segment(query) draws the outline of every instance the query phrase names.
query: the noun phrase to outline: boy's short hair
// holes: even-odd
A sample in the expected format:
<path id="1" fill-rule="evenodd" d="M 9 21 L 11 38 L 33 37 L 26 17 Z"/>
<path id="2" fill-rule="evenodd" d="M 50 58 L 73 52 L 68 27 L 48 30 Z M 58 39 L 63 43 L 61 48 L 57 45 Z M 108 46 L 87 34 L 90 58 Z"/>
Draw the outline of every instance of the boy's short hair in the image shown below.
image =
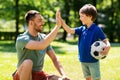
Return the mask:
<path id="1" fill-rule="evenodd" d="M 80 10 L 79 12 L 86 15 L 87 16 L 92 16 L 92 21 L 95 21 L 97 16 L 97 11 L 95 7 L 93 5 L 89 4 L 85 4 Z"/>
<path id="2" fill-rule="evenodd" d="M 28 24 L 30 20 L 34 18 L 36 14 L 40 14 L 38 11 L 34 10 L 29 10 L 25 15 L 25 19 L 27 23 Z"/>

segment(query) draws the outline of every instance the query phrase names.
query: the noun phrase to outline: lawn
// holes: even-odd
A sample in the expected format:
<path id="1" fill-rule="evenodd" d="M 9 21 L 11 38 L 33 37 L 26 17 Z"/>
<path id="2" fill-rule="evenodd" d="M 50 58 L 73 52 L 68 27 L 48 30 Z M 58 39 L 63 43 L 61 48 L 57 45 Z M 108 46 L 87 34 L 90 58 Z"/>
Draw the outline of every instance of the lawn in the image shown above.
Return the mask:
<path id="1" fill-rule="evenodd" d="M 55 50 L 57 56 L 61 62 L 68 77 L 72 79 L 70 80 L 84 80 L 81 68 L 80 62 L 78 61 L 77 50 L 77 42 L 75 41 L 64 42 L 60 41 L 53 41 L 51 44 Z M 0 80 L 12 80 L 11 74 L 15 71 L 17 62 L 17 60 L 15 46 L 14 42 L 10 41 L 0 41 Z M 119 64 L 120 60 L 120 44 L 111 44 L 112 46 L 110 51 L 109 54 L 106 59 L 100 60 L 101 66 L 101 72 L 102 80 L 120 80 L 120 76 L 117 74 L 120 74 L 120 62 Z M 51 74 L 55 74 L 59 75 L 59 74 L 54 67 L 51 61 L 47 55 L 45 58 L 44 71 L 46 71 L 46 72 Z"/>

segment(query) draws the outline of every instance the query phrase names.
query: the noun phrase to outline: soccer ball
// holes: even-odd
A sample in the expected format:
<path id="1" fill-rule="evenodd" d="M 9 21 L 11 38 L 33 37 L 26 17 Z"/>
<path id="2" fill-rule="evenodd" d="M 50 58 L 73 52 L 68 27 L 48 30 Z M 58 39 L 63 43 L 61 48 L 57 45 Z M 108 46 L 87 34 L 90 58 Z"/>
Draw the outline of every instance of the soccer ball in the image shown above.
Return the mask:
<path id="1" fill-rule="evenodd" d="M 102 41 L 95 41 L 91 46 L 91 54 L 94 58 L 100 60 L 98 59 L 102 59 L 106 58 L 107 55 L 104 55 L 99 52 L 103 51 L 106 46 L 106 44 Z"/>

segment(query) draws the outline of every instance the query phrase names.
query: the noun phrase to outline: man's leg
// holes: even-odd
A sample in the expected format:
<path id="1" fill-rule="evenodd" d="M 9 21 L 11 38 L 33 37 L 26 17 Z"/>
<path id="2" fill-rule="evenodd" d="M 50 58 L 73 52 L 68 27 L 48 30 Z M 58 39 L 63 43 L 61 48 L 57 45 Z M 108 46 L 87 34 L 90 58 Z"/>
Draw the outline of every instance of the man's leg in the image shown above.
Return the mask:
<path id="1" fill-rule="evenodd" d="M 87 77 L 86 80 L 92 80 L 91 77 Z"/>
<path id="2" fill-rule="evenodd" d="M 28 59 L 24 61 L 18 69 L 17 71 L 19 78 L 19 80 L 32 80 L 32 70 L 33 62 L 29 59 Z"/>

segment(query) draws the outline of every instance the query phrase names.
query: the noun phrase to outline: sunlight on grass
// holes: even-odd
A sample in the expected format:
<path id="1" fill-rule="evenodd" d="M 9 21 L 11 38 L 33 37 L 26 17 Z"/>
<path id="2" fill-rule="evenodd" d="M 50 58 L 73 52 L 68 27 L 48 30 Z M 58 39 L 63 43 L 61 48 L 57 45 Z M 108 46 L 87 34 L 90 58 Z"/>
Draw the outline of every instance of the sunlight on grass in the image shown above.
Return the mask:
<path id="1" fill-rule="evenodd" d="M 12 73 L 15 71 L 16 67 L 15 68 L 17 60 L 16 58 L 16 54 L 12 54 L 6 53 L 4 54 L 0 54 L 0 80 L 12 80 Z"/>
<path id="2" fill-rule="evenodd" d="M 55 50 L 56 54 L 60 61 L 63 66 L 64 69 L 68 77 L 72 79 L 70 80 L 84 80 L 82 72 L 80 63 L 78 59 L 77 48 L 77 43 L 75 42 L 63 42 L 55 41 L 51 44 Z M 5 43 L 0 42 L 0 80 L 12 80 L 12 78 L 11 74 L 15 71 L 17 63 L 17 58 L 15 49 L 13 41 L 12 43 L 7 43 L 3 42 Z M 116 45 L 113 44 L 111 49 L 106 59 L 100 60 L 101 64 L 101 72 L 102 80 L 120 80 L 120 77 L 117 75 L 120 74 L 120 66 L 119 68 L 120 62 L 119 64 L 120 60 L 120 53 L 119 55 L 120 49 L 120 44 L 116 44 Z M 54 67 L 49 57 L 47 55 L 45 58 L 44 68 L 44 72 L 45 71 L 50 74 L 55 74 L 59 75 L 59 74 Z M 11 46 L 9 45 L 12 44 Z M 11 51 L 9 50 L 12 49 Z M 5 48 L 7 49 L 4 49 Z M 2 50 L 3 49 L 5 50 Z"/>
<path id="3" fill-rule="evenodd" d="M 119 74 L 120 74 L 120 66 L 119 68 L 120 62 L 119 64 L 120 58 L 120 53 L 119 55 L 120 50 L 120 46 L 116 46 L 118 47 L 112 47 L 106 59 L 102 60 L 104 61 L 101 60 L 101 72 L 103 80 L 120 80 L 120 76 L 115 76 Z"/>

